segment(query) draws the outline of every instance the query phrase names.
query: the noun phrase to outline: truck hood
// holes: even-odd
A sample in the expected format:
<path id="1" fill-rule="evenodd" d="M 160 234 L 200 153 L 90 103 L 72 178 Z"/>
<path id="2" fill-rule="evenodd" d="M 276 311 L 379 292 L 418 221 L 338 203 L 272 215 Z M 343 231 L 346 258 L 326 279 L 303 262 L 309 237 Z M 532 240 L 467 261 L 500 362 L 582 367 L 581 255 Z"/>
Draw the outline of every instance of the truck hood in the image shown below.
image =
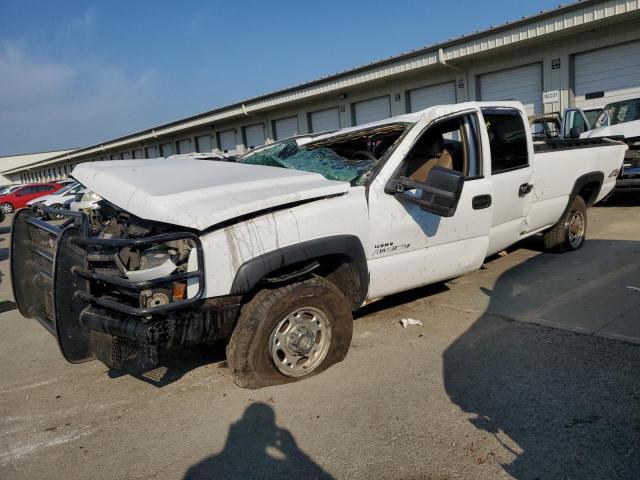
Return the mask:
<path id="1" fill-rule="evenodd" d="M 623 136 L 626 138 L 636 137 L 640 136 L 640 120 L 635 120 L 630 122 L 620 123 L 615 125 L 593 129 L 581 134 L 579 138 L 591 138 L 607 136 Z"/>
<path id="2" fill-rule="evenodd" d="M 202 230 L 213 225 L 241 216 L 305 200 L 346 193 L 351 188 L 349 183 L 329 180 L 319 174 L 281 168 L 216 161 L 188 159 L 152 159 L 148 160 L 123 160 L 82 163 L 73 170 L 72 176 L 107 201 L 143 219 L 167 223 Z"/>

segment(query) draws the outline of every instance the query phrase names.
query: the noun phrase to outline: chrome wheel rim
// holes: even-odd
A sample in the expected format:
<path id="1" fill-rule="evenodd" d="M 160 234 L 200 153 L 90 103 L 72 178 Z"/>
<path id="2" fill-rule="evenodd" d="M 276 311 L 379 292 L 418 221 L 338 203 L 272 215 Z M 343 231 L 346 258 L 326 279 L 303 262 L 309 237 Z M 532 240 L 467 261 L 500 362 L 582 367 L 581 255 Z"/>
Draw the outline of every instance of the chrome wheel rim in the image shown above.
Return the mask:
<path id="1" fill-rule="evenodd" d="M 0 210 L 4 213 L 11 213 L 12 209 L 10 205 L 11 204 L 5 203 L 0 206 Z"/>
<path id="2" fill-rule="evenodd" d="M 314 307 L 306 306 L 293 311 L 280 321 L 271 333 L 269 345 L 269 351 L 273 362 L 277 369 L 283 374 L 290 377 L 300 377 L 308 374 L 317 368 L 326 357 L 331 343 L 331 326 L 325 313 Z"/>
<path id="3" fill-rule="evenodd" d="M 584 238 L 585 232 L 585 226 L 584 217 L 581 212 L 576 211 L 572 213 L 567 225 L 568 237 L 569 242 L 572 247 L 575 248 L 579 247 L 582 242 Z"/>

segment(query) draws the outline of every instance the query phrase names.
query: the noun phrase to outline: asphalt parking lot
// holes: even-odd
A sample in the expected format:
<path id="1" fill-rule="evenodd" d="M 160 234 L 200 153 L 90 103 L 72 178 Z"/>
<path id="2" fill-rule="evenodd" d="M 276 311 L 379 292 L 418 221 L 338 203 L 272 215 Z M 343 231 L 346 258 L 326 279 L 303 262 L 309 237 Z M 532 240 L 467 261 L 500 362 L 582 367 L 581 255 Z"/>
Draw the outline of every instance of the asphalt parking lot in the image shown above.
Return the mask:
<path id="1" fill-rule="evenodd" d="M 397 295 L 367 307 L 356 318 L 353 345 L 346 360 L 321 375 L 299 383 L 253 391 L 236 388 L 225 365 L 223 349 L 198 350 L 173 363 L 169 380 L 160 386 L 114 372 L 97 362 L 69 366 L 60 356 L 55 341 L 37 322 L 23 319 L 15 309 L 0 314 L 0 362 L 0 477 L 7 479 L 86 478 L 175 478 L 204 479 L 241 478 L 472 479 L 521 478 L 559 479 L 640 478 L 640 345 L 632 343 L 640 337 L 640 291 L 627 287 L 640 287 L 640 210 L 634 197 L 613 198 L 608 204 L 590 210 L 588 240 L 581 251 L 561 255 L 542 253 L 541 239 L 531 239 L 487 261 L 483 269 L 453 281 Z M 0 299 L 11 299 L 8 271 L 8 233 L 0 234 Z M 407 317 L 422 320 L 423 325 L 403 329 L 398 322 Z"/>

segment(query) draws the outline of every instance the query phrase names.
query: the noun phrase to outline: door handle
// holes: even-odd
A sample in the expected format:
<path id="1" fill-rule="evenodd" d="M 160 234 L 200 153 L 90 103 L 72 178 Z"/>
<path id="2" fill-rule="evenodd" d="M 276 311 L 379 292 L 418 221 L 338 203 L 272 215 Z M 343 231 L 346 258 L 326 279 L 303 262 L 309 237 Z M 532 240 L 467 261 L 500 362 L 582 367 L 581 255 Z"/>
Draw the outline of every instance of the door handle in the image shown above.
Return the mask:
<path id="1" fill-rule="evenodd" d="M 518 193 L 519 197 L 523 197 L 530 193 L 532 190 L 534 185 L 529 183 L 525 183 L 521 185 L 520 185 Z"/>
<path id="2" fill-rule="evenodd" d="M 492 203 L 492 199 L 491 195 L 486 194 L 488 195 L 480 195 L 473 197 L 472 202 L 472 208 L 476 210 L 484 209 L 490 207 Z"/>

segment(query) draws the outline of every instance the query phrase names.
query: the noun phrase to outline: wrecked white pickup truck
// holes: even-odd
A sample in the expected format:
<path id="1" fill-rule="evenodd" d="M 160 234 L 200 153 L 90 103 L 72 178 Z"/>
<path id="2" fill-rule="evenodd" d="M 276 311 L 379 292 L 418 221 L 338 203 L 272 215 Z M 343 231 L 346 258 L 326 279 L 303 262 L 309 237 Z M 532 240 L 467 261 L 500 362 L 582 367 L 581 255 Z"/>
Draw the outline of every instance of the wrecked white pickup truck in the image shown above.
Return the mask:
<path id="1" fill-rule="evenodd" d="M 609 193 L 621 168 L 626 145 L 610 140 L 562 140 L 533 144 L 524 108 L 517 102 L 452 104 L 325 134 L 295 138 L 253 150 L 233 163 L 192 160 L 116 161 L 81 164 L 73 172 L 74 177 L 103 198 L 99 213 L 63 212 L 69 220 L 54 226 L 27 209 L 17 212 L 12 226 L 11 269 L 15 299 L 23 316 L 36 319 L 55 335 L 65 359 L 74 363 L 96 358 L 113 368 L 137 373 L 154 367 L 168 351 L 227 340 L 227 360 L 238 386 L 253 388 L 293 381 L 313 375 L 346 357 L 352 334 L 352 312 L 366 303 L 397 292 L 457 277 L 480 267 L 485 258 L 531 235 L 543 233 L 546 247 L 560 251 L 580 248 L 585 238 L 588 207 Z"/>

